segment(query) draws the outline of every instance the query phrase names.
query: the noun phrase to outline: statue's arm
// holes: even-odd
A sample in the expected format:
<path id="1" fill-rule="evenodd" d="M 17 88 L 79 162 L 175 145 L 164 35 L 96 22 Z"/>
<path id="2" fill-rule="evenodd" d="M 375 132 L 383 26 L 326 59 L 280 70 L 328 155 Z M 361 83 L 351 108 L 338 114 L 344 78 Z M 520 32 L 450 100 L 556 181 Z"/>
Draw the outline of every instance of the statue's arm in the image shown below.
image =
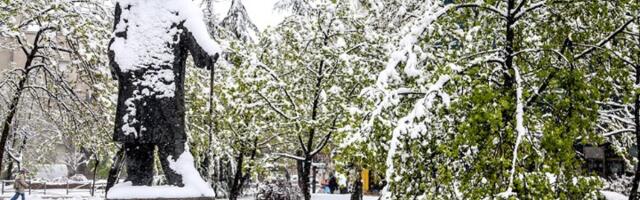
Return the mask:
<path id="1" fill-rule="evenodd" d="M 206 51 L 198 42 L 197 38 L 195 37 L 194 37 L 193 33 L 189 32 L 188 35 L 188 41 L 189 39 L 188 46 L 189 52 L 190 52 L 193 58 L 195 66 L 201 68 L 211 69 L 219 57 L 219 53 L 218 52 L 212 53 Z"/>

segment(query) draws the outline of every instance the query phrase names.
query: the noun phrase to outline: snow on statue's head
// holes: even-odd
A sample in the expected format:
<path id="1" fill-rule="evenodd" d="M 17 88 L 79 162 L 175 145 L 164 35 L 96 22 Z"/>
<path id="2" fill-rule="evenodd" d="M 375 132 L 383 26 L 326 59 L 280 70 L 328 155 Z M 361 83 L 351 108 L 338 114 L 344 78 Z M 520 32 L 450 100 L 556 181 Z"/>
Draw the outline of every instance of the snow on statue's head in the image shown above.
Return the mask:
<path id="1" fill-rule="evenodd" d="M 177 79 L 174 65 L 177 61 L 176 49 L 181 41 L 186 39 L 180 35 L 188 31 L 200 48 L 210 56 L 217 58 L 221 49 L 216 41 L 212 40 L 203 21 L 201 10 L 191 0 L 118 0 L 116 8 L 116 21 L 113 40 L 110 49 L 114 52 L 113 61 L 117 64 L 116 71 L 121 74 L 126 74 L 124 78 L 130 80 L 138 90 L 132 91 L 132 98 L 128 99 L 123 103 L 129 107 L 123 117 L 125 122 L 122 128 L 125 135 L 133 135 L 137 137 L 142 128 L 135 128 L 140 120 L 136 119 L 136 109 L 134 105 L 139 99 L 146 97 L 153 97 L 158 99 L 167 98 L 173 98 L 176 94 L 176 82 L 181 83 Z"/>

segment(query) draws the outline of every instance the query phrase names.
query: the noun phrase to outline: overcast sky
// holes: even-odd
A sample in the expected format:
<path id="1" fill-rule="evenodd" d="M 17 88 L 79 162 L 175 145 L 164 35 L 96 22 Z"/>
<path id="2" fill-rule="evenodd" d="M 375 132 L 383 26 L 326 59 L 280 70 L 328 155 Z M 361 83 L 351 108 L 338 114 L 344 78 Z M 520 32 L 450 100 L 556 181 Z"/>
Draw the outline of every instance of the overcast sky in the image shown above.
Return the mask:
<path id="1" fill-rule="evenodd" d="M 274 4 L 279 0 L 241 0 L 245 7 L 251 19 L 256 25 L 260 31 L 264 30 L 267 26 L 274 26 L 285 18 L 285 14 L 273 10 Z M 226 15 L 231 3 L 231 0 L 216 0 L 214 7 L 219 17 L 223 18 Z"/>

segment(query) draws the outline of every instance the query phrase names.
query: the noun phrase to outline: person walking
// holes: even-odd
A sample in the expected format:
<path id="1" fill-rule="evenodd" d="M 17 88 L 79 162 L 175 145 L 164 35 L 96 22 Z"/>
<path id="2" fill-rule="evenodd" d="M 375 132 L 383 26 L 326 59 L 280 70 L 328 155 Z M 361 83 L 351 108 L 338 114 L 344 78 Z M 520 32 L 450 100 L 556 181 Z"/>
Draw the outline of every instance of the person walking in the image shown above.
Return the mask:
<path id="1" fill-rule="evenodd" d="M 337 188 L 338 190 L 338 185 L 336 177 L 332 174 L 331 173 L 329 181 L 329 186 L 330 192 L 332 195 Z"/>
<path id="2" fill-rule="evenodd" d="M 10 199 L 13 200 L 17 200 L 19 196 L 20 196 L 22 200 L 25 200 L 25 189 L 29 187 L 28 183 L 24 180 L 26 180 L 26 175 L 28 171 L 25 169 L 21 169 L 19 175 L 17 175 L 14 184 L 14 188 L 16 192 L 14 196 Z"/>

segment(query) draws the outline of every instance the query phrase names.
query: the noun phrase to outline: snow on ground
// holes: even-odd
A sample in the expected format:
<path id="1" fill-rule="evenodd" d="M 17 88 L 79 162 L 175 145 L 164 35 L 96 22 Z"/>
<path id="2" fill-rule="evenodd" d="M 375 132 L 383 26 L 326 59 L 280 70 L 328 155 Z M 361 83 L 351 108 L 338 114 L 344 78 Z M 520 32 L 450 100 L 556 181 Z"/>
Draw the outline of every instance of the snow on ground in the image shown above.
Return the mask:
<path id="1" fill-rule="evenodd" d="M 312 200 L 349 200 L 351 194 L 312 194 Z M 365 196 L 364 195 L 363 200 L 377 200 L 378 198 L 378 196 Z"/>
<path id="2" fill-rule="evenodd" d="M 312 194 L 312 200 L 349 200 L 351 194 L 333 194 L 319 193 L 315 193 L 317 194 Z M 363 200 L 376 200 L 380 197 L 376 196 L 366 196 L 366 194 L 363 198 Z M 240 198 L 240 200 L 253 200 L 256 198 L 252 197 L 242 197 L 244 198 Z"/>
<path id="3" fill-rule="evenodd" d="M 49 199 L 70 200 L 75 200 L 79 199 L 86 200 L 104 200 L 104 193 L 100 193 L 100 191 L 96 191 L 96 196 L 92 197 L 89 194 L 87 190 L 79 190 L 71 191 L 69 195 L 67 195 L 65 190 L 61 189 L 56 189 L 54 190 L 48 190 L 46 195 L 37 192 L 32 195 L 26 194 L 26 199 L 33 200 Z M 350 200 L 350 194 L 324 194 L 318 193 L 316 194 L 312 194 L 312 200 Z M 616 192 L 608 191 L 601 191 L 607 200 L 626 200 L 629 198 L 622 194 Z M 15 194 L 12 192 L 5 192 L 4 194 L 0 195 L 0 199 L 7 199 L 11 198 Z M 376 196 L 364 196 L 363 200 L 376 200 L 380 197 Z M 239 198 L 242 200 L 252 200 L 256 199 L 252 196 Z"/>
<path id="4" fill-rule="evenodd" d="M 33 195 L 26 194 L 26 199 L 31 200 L 53 199 L 62 200 L 104 200 L 104 193 L 96 194 L 96 196 L 92 197 L 89 194 L 87 190 L 71 192 L 69 195 L 65 195 L 66 191 L 61 189 L 47 191 L 47 195 L 41 194 L 31 194 Z M 350 200 L 350 194 L 312 194 L 312 200 Z M 11 198 L 15 194 L 12 192 L 5 192 L 4 194 L 0 195 L 0 199 L 7 199 Z M 363 200 L 377 200 L 379 196 L 364 196 Z M 240 200 L 252 200 L 256 199 L 252 196 L 240 198 Z M 615 198 L 610 198 L 603 192 L 608 199 L 618 200 Z M 612 192 L 608 192 L 613 194 L 610 195 L 620 194 Z"/>
<path id="5" fill-rule="evenodd" d="M 34 191 L 33 195 L 26 194 L 26 199 L 33 200 L 49 199 L 68 200 L 75 200 L 79 199 L 86 200 L 104 200 L 104 193 L 101 193 L 101 191 L 96 191 L 96 196 L 91 197 L 87 190 L 71 190 L 67 196 L 65 189 L 55 189 L 53 190 L 48 190 L 46 195 L 42 194 L 41 191 Z M 350 194 L 324 194 L 318 193 L 316 194 L 312 194 L 312 200 L 350 200 Z M 616 192 L 608 191 L 601 191 L 607 200 L 626 200 L 629 198 L 622 194 Z M 11 198 L 15 193 L 7 191 L 0 195 L 0 199 L 7 199 Z M 364 196 L 363 200 L 376 200 L 380 197 L 376 196 Z M 256 199 L 252 196 L 239 198 L 242 200 L 252 200 Z"/>
<path id="6" fill-rule="evenodd" d="M 622 194 L 616 192 L 608 191 L 601 191 L 601 192 L 605 197 L 608 200 L 626 200 L 630 197 L 628 197 Z"/>
<path id="7" fill-rule="evenodd" d="M 198 197 L 203 196 L 201 191 L 196 188 L 190 187 L 181 187 L 164 185 L 162 186 L 132 186 L 130 182 L 125 182 L 114 186 L 109 192 L 108 197 L 116 199 L 127 199 L 150 198 L 159 198 L 163 197 L 170 198 Z"/>
<path id="8" fill-rule="evenodd" d="M 30 195 L 27 190 L 25 195 L 25 199 L 32 200 L 50 199 L 65 200 L 104 200 L 104 192 L 101 190 L 96 190 L 95 196 L 92 197 L 88 189 L 79 189 L 69 190 L 69 194 L 67 194 L 66 189 L 47 189 L 46 195 L 43 190 L 32 190 L 32 193 Z M 15 193 L 12 191 L 7 191 L 6 189 L 4 193 L 0 194 L 0 199 L 10 199 Z"/>

